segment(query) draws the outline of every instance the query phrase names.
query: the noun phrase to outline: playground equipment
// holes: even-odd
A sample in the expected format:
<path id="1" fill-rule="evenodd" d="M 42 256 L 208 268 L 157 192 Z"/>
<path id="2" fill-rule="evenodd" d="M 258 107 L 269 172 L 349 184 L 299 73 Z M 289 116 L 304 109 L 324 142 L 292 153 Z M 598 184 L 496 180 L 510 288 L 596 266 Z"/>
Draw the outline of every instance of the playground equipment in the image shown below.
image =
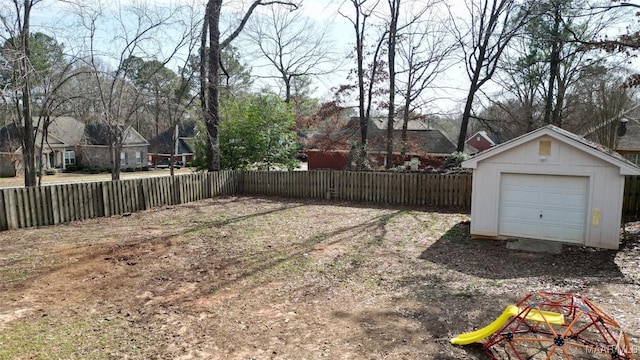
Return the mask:
<path id="1" fill-rule="evenodd" d="M 473 332 L 459 335 L 451 339 L 451 344 L 464 345 L 486 339 L 483 346 L 487 355 L 492 359 L 609 359 L 634 360 L 633 354 L 626 335 L 615 320 L 587 298 L 574 294 L 550 292 L 536 292 L 526 296 L 515 305 L 511 305 L 493 322 L 486 327 Z"/>

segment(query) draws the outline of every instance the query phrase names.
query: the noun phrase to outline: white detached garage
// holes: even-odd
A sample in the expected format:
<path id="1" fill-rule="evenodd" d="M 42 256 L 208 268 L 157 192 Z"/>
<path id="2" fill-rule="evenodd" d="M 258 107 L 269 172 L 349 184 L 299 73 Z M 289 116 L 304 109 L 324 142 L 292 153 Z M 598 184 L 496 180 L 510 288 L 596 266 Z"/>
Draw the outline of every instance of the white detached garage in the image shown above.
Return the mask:
<path id="1" fill-rule="evenodd" d="M 640 175 L 640 169 L 613 152 L 557 127 L 549 125 L 487 150 L 462 163 L 463 168 L 473 168 L 473 182 L 471 220 L 471 234 L 475 237 L 504 238 L 526 238 L 548 240 L 612 249 L 618 249 L 625 175 Z"/>

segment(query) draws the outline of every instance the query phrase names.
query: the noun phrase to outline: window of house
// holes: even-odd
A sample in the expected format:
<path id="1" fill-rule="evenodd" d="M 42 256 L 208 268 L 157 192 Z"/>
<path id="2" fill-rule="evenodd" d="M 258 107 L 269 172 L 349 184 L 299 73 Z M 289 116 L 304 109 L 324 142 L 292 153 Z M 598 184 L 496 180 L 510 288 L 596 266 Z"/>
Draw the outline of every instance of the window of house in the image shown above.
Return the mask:
<path id="1" fill-rule="evenodd" d="M 141 151 L 137 151 L 135 152 L 136 160 L 136 164 L 137 166 L 142 165 L 142 153 Z"/>
<path id="2" fill-rule="evenodd" d="M 71 150 L 68 150 L 64 152 L 64 161 L 65 165 L 71 165 L 76 164 L 75 151 Z"/>
<path id="3" fill-rule="evenodd" d="M 125 152 L 121 152 L 120 157 L 120 166 L 122 166 L 123 167 L 127 165 L 127 153 Z"/>

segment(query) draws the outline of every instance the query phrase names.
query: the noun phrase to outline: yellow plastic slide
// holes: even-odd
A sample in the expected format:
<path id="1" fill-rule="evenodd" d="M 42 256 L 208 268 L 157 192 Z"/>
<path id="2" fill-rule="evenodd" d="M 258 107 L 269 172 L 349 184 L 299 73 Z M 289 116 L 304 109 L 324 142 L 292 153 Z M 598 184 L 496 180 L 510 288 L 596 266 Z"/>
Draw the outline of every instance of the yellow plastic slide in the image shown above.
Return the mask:
<path id="1" fill-rule="evenodd" d="M 520 314 L 523 309 L 513 305 L 509 305 L 497 319 L 487 326 L 483 328 L 473 332 L 461 334 L 449 341 L 453 344 L 464 345 L 479 341 L 488 337 L 497 331 L 511 318 Z M 560 325 L 564 324 L 564 317 L 562 314 L 548 311 L 542 311 L 535 309 L 531 309 L 525 317 L 526 320 L 538 322 L 545 322 L 545 320 L 551 324 Z"/>

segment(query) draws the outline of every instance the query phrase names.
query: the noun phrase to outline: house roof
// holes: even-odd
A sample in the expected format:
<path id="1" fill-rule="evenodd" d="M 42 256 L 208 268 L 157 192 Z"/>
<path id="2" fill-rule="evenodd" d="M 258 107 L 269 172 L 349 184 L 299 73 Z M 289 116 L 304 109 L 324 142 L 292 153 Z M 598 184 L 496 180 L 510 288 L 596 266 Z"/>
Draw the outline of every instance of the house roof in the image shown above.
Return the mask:
<path id="1" fill-rule="evenodd" d="M 479 131 L 470 136 L 465 142 L 467 143 L 471 141 L 475 140 L 475 138 L 479 136 L 483 138 L 488 142 L 493 145 L 497 144 L 496 143 L 489 135 L 486 131 L 482 130 L 483 131 Z"/>
<path id="2" fill-rule="evenodd" d="M 62 142 L 71 146 L 77 145 L 81 142 L 83 134 L 85 130 L 85 124 L 82 122 L 72 117 L 64 116 L 54 118 L 49 126 L 49 135 L 61 140 Z"/>
<path id="3" fill-rule="evenodd" d="M 626 130 L 623 136 L 618 136 L 617 150 L 630 151 L 640 151 L 640 120 L 638 119 L 629 118 L 626 124 Z"/>
<path id="4" fill-rule="evenodd" d="M 450 154 L 456 150 L 455 143 L 444 134 L 440 129 L 436 129 L 422 121 L 409 121 L 407 135 L 409 146 L 408 153 L 423 152 L 434 154 Z M 330 134 L 314 134 L 309 139 L 312 149 L 315 141 L 322 142 L 322 139 L 328 138 L 332 149 L 347 150 L 350 148 L 350 144 L 360 139 L 359 118 L 351 118 L 349 122 L 338 131 Z M 368 143 L 369 151 L 374 152 L 386 152 L 386 145 L 387 133 L 386 118 L 377 117 L 370 119 L 368 130 Z M 401 138 L 402 130 L 402 124 L 399 120 L 394 123 L 394 149 L 396 153 L 400 151 L 402 144 Z"/>
<path id="5" fill-rule="evenodd" d="M 433 154 L 450 154 L 456 150 L 456 146 L 441 130 L 433 128 L 426 122 L 415 120 L 408 121 L 407 140 L 409 144 L 409 152 L 421 151 Z M 386 152 L 387 140 L 387 118 L 371 118 L 368 133 L 369 150 L 375 152 Z M 402 135 L 402 121 L 395 121 L 393 133 L 394 135 L 394 148 L 396 152 L 399 152 L 402 146 L 401 133 Z M 358 131 L 352 138 L 352 140 L 358 140 L 360 135 Z M 358 117 L 352 120 L 358 121 Z"/>
<path id="6" fill-rule="evenodd" d="M 110 141 L 109 142 L 108 134 L 109 134 L 107 126 L 103 124 L 87 124 L 85 127 L 84 138 L 85 136 L 85 141 L 84 141 L 86 145 L 108 145 Z"/>
<path id="7" fill-rule="evenodd" d="M 637 120 L 640 116 L 640 103 L 622 111 L 617 115 L 595 126 L 591 127 L 585 131 L 582 135 L 584 137 L 588 137 L 599 129 L 606 126 L 610 125 L 616 121 L 622 119 L 632 120 L 635 119 Z"/>
<path id="8" fill-rule="evenodd" d="M 173 153 L 174 142 L 171 135 L 171 128 L 162 132 L 149 141 L 149 152 L 157 154 L 169 154 Z M 187 140 L 191 139 L 196 135 L 197 131 L 195 125 L 178 125 L 178 131 L 179 135 L 178 142 L 178 149 L 177 154 L 193 154 L 194 152 Z"/>
<path id="9" fill-rule="evenodd" d="M 104 146 L 109 145 L 110 141 L 109 136 L 109 127 L 105 124 L 86 124 L 84 132 L 84 141 L 85 145 Z M 129 125 L 125 130 L 123 145 L 148 145 L 148 142 L 134 129 Z"/>
<path id="10" fill-rule="evenodd" d="M 625 159 L 619 154 L 604 146 L 552 125 L 548 125 L 501 144 L 497 145 L 478 154 L 462 163 L 462 167 L 476 169 L 479 162 L 509 150 L 530 141 L 543 136 L 549 136 L 559 141 L 566 143 L 620 168 L 621 175 L 640 175 L 640 169 L 630 162 Z"/>
<path id="11" fill-rule="evenodd" d="M 19 136 L 19 129 L 14 123 L 10 123 L 0 129 L 0 151 L 9 152 L 14 152 L 18 150 L 21 146 L 21 140 Z"/>
<path id="12" fill-rule="evenodd" d="M 46 141 L 47 147 L 64 147 L 73 146 L 79 143 L 84 129 L 84 124 L 72 117 L 53 117 L 48 128 L 48 135 Z M 0 146 L 4 150 L 17 151 L 21 146 L 21 140 L 19 136 L 19 130 L 15 123 L 11 123 L 0 129 Z M 42 140 L 42 132 L 39 130 L 36 134 L 35 142 L 38 146 Z M 34 123 L 37 124 L 37 118 L 34 118 Z"/>
<path id="13" fill-rule="evenodd" d="M 407 124 L 407 130 L 432 130 L 433 128 L 429 123 L 425 121 L 415 120 L 409 120 Z M 374 125 L 376 129 L 387 130 L 388 119 L 387 117 L 370 117 L 370 124 Z M 394 130 L 402 130 L 403 126 L 403 122 L 399 119 L 394 119 L 394 123 L 393 126 Z M 351 119 L 358 119 L 357 117 Z"/>

